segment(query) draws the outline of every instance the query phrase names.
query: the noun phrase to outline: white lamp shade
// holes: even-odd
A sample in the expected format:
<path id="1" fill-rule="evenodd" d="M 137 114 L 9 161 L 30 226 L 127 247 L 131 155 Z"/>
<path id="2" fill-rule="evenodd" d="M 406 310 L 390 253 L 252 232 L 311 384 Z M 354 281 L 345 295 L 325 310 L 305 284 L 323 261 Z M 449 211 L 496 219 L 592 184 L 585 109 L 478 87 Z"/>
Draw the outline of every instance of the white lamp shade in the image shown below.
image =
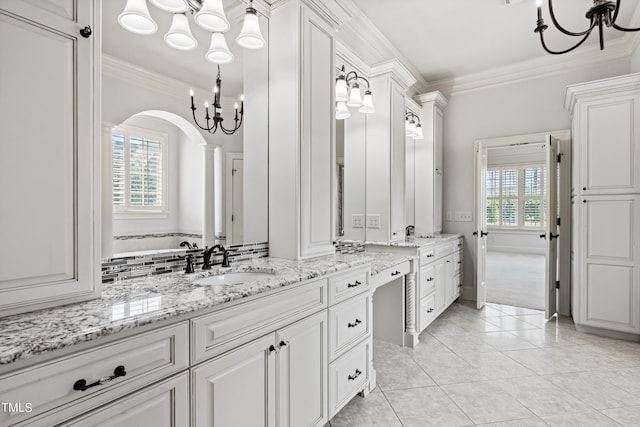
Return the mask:
<path id="1" fill-rule="evenodd" d="M 349 118 L 351 114 L 345 102 L 338 102 L 336 108 L 336 119 L 340 120 Z"/>
<path id="2" fill-rule="evenodd" d="M 171 27 L 164 37 L 165 42 L 172 47 L 179 50 L 191 50 L 197 47 L 197 41 L 191 32 L 186 14 L 179 13 L 174 15 Z"/>
<path id="3" fill-rule="evenodd" d="M 234 57 L 230 51 L 228 47 L 223 33 L 212 33 L 210 47 L 206 55 L 206 59 L 212 62 L 219 64 L 223 64 L 228 63 L 232 61 Z"/>
<path id="4" fill-rule="evenodd" d="M 409 124 L 408 130 L 409 132 L 409 136 L 413 138 L 416 136 L 416 124 L 414 120 L 412 119 Z"/>
<path id="5" fill-rule="evenodd" d="M 147 35 L 154 34 L 158 29 L 157 25 L 150 15 L 146 2 L 146 0 L 128 0 L 124 10 L 118 17 L 118 23 L 126 30 L 136 34 Z"/>
<path id="6" fill-rule="evenodd" d="M 246 12 L 243 25 L 240 33 L 236 39 L 236 42 L 242 47 L 250 49 L 260 49 L 265 45 L 265 41 L 261 33 L 258 16 L 250 7 Z"/>
<path id="7" fill-rule="evenodd" d="M 374 113 L 375 111 L 373 104 L 371 92 L 367 89 L 363 98 L 363 106 L 359 108 L 359 112 L 361 113 L 368 114 Z"/>
<path id="8" fill-rule="evenodd" d="M 411 130 L 410 129 L 410 121 L 407 117 L 407 119 L 405 119 L 405 135 L 408 137 L 412 137 L 413 134 Z"/>
<path id="9" fill-rule="evenodd" d="M 200 11 L 195 14 L 194 19 L 199 26 L 211 32 L 225 32 L 229 30 L 230 24 L 226 17 L 223 6 L 222 0 L 205 0 Z"/>
<path id="10" fill-rule="evenodd" d="M 349 100 L 349 95 L 346 81 L 344 77 L 339 77 L 336 82 L 336 102 L 345 102 Z"/>
<path id="11" fill-rule="evenodd" d="M 419 140 L 425 139 L 424 138 L 424 136 L 421 125 L 419 124 L 416 125 L 416 126 L 414 139 Z"/>
<path id="12" fill-rule="evenodd" d="M 160 9 L 167 12 L 174 13 L 184 13 L 188 11 L 188 6 L 186 0 L 149 0 L 151 4 Z"/>
<path id="13" fill-rule="evenodd" d="M 351 89 L 349 99 L 347 102 L 347 106 L 349 107 L 358 108 L 363 106 L 363 103 L 361 94 L 358 83 L 354 83 Z"/>

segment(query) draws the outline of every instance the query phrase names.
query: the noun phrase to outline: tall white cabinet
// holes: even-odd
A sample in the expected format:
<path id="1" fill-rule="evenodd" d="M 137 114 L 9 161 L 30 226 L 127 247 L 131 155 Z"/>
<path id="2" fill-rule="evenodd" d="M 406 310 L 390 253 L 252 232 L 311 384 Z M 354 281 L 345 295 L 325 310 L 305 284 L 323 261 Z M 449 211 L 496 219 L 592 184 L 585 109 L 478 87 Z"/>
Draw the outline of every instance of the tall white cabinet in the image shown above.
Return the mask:
<path id="1" fill-rule="evenodd" d="M 100 229 L 98 197 L 99 191 L 99 155 L 100 19 L 100 0 L 44 0 L 40 1 L 0 0 L 0 7 L 0 133 L 0 198 L 2 202 L 0 213 L 0 316 L 97 297 L 100 291 L 100 259 L 98 245 Z M 91 34 L 80 35 L 84 27 L 91 27 Z"/>
<path id="2" fill-rule="evenodd" d="M 574 142 L 572 203 L 573 211 L 572 250 L 572 312 L 577 328 L 589 331 L 622 334 L 640 340 L 640 88 L 640 73 L 570 86 L 567 89 L 565 105 L 572 113 Z"/>

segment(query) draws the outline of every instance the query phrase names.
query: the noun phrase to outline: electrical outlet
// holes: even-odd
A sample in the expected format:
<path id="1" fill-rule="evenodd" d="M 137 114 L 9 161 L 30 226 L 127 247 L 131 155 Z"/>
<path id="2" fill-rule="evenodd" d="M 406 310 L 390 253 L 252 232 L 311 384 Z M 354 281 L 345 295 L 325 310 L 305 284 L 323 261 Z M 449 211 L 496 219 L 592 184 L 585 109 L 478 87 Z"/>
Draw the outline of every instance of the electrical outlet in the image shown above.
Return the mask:
<path id="1" fill-rule="evenodd" d="M 367 228 L 375 229 L 379 229 L 380 227 L 380 215 L 378 214 L 371 214 L 367 215 Z"/>
<path id="2" fill-rule="evenodd" d="M 449 221 L 453 221 L 453 215 L 451 211 L 447 211 L 446 214 L 446 220 Z"/>
<path id="3" fill-rule="evenodd" d="M 464 222 L 471 222 L 472 220 L 472 213 L 470 212 L 455 212 L 454 216 L 455 220 L 455 221 Z"/>
<path id="4" fill-rule="evenodd" d="M 364 215 L 362 214 L 353 214 L 352 217 L 352 228 L 364 228 Z"/>

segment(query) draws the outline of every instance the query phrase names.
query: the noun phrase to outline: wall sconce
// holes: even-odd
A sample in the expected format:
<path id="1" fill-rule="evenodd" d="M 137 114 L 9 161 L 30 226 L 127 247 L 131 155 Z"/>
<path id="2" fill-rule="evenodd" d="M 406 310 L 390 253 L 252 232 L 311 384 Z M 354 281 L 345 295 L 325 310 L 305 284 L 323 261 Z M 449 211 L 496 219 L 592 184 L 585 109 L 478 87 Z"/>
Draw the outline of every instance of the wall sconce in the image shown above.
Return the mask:
<path id="1" fill-rule="evenodd" d="M 344 119 L 349 118 L 351 114 L 349 108 L 358 108 L 359 113 L 369 114 L 374 113 L 375 109 L 373 105 L 372 96 L 369 86 L 369 81 L 365 78 L 358 75 L 354 70 L 346 74 L 344 65 L 340 68 L 340 73 L 336 79 L 335 92 L 336 104 L 336 119 Z M 358 80 L 360 80 L 367 84 L 363 97 Z"/>
<path id="2" fill-rule="evenodd" d="M 406 136 L 412 138 L 416 140 L 420 140 L 424 139 L 424 135 L 422 129 L 419 116 L 408 110 L 405 117 L 405 126 Z"/>

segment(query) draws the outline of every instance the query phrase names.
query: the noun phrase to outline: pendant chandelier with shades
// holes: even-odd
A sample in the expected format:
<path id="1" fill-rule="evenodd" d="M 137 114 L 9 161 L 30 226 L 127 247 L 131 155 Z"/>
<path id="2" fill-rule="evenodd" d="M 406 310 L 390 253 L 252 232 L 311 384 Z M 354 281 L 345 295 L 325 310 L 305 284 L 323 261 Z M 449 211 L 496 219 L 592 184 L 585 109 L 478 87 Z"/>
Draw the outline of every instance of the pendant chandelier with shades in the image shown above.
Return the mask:
<path id="1" fill-rule="evenodd" d="M 206 54 L 206 59 L 213 63 L 224 64 L 233 61 L 234 56 L 229 49 L 224 35 L 231 27 L 224 11 L 222 0 L 148 0 L 152 5 L 161 10 L 173 14 L 172 24 L 164 37 L 165 42 L 170 46 L 179 50 L 192 50 L 198 46 L 198 41 L 191 32 L 187 14 L 192 14 L 196 24 L 205 30 L 211 32 L 210 47 Z M 125 29 L 135 34 L 148 35 L 156 33 L 158 28 L 149 11 L 146 0 L 128 0 L 124 10 L 118 17 L 118 22 Z M 257 12 L 253 7 L 253 0 L 250 0 L 249 5 L 246 9 L 243 26 L 240 33 L 236 39 L 236 43 L 242 47 L 249 49 L 260 49 L 266 44 L 261 32 Z"/>
<path id="2" fill-rule="evenodd" d="M 349 108 L 358 108 L 359 113 L 370 114 L 375 112 L 372 99 L 372 95 L 369 86 L 369 81 L 365 78 L 359 75 L 354 71 L 346 72 L 343 64 L 336 80 L 335 88 L 336 110 L 336 119 L 340 120 L 349 118 L 351 115 Z M 366 84 L 366 88 L 363 96 L 358 79 Z"/>
<path id="3" fill-rule="evenodd" d="M 214 88 L 213 112 L 213 116 L 210 115 L 208 102 L 205 102 L 205 126 L 201 125 L 198 121 L 196 114 L 197 107 L 195 107 L 193 90 L 190 91 L 191 101 L 191 107 L 194 123 L 201 129 L 207 131 L 212 134 L 219 130 L 220 130 L 227 135 L 233 135 L 242 125 L 244 106 L 244 99 L 242 95 L 240 97 L 240 107 L 236 101 L 235 106 L 234 127 L 228 128 L 223 127 L 223 121 L 221 103 L 221 85 L 220 66 L 218 65 L 216 84 Z"/>
<path id="4" fill-rule="evenodd" d="M 554 51 L 548 48 L 545 42 L 543 32 L 549 28 L 544 22 L 542 15 L 542 0 L 537 0 L 537 25 L 533 32 L 539 33 L 542 46 L 546 52 L 556 55 L 567 53 L 572 51 L 584 43 L 595 28 L 598 27 L 600 50 L 604 50 L 604 26 L 609 27 L 625 32 L 633 32 L 640 31 L 640 28 L 625 28 L 616 24 L 620 9 L 621 0 L 593 0 L 593 5 L 587 11 L 585 16 L 589 21 L 588 28 L 580 32 L 572 32 L 562 27 L 558 22 L 554 12 L 552 0 L 548 0 L 549 13 L 554 26 L 561 32 L 569 36 L 576 37 L 580 37 L 580 39 L 574 46 L 564 50 Z"/>
<path id="5" fill-rule="evenodd" d="M 406 136 L 412 138 L 416 140 L 420 140 L 424 139 L 424 135 L 422 129 L 419 116 L 408 110 L 405 117 L 405 126 Z"/>

